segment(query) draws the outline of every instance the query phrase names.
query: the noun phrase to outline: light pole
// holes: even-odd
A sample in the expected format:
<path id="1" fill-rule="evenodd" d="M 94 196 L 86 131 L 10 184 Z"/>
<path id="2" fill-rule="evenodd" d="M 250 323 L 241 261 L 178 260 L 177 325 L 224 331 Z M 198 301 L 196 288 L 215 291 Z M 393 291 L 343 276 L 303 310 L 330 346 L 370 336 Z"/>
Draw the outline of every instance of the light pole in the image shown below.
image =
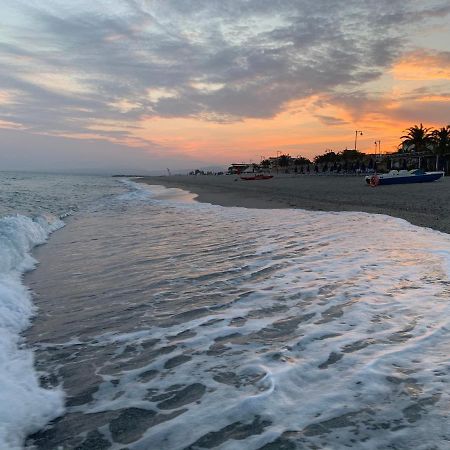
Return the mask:
<path id="1" fill-rule="evenodd" d="M 377 149 L 378 151 L 378 155 L 382 156 L 381 155 L 381 140 L 379 140 L 374 142 L 375 146 L 375 155 L 377 155 Z"/>
<path id="2" fill-rule="evenodd" d="M 378 147 L 379 157 L 378 159 L 381 163 L 382 160 L 381 153 L 381 140 L 378 140 Z M 377 158 L 375 161 L 375 173 L 377 168 L 376 166 L 376 162 Z"/>
<path id="3" fill-rule="evenodd" d="M 363 135 L 362 131 L 358 130 L 355 130 L 355 145 L 354 147 L 356 152 L 357 148 L 357 141 L 358 133 L 361 137 Z"/>

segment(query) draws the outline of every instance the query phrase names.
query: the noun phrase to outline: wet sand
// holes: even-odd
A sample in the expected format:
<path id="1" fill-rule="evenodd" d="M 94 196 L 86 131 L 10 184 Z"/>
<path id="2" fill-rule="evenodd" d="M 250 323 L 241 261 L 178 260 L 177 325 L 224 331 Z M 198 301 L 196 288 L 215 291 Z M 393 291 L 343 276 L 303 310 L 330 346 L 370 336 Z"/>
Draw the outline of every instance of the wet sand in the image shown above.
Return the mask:
<path id="1" fill-rule="evenodd" d="M 269 180 L 243 181 L 234 176 L 180 176 L 145 177 L 138 180 L 148 184 L 156 184 L 188 190 L 198 195 L 197 201 L 226 206 L 238 206 L 252 208 L 297 208 L 326 211 L 359 211 L 384 214 L 405 219 L 415 225 L 432 228 L 450 234 L 450 178 L 445 178 L 436 182 L 420 184 L 368 187 L 361 176 L 319 176 L 313 175 L 279 176 Z"/>

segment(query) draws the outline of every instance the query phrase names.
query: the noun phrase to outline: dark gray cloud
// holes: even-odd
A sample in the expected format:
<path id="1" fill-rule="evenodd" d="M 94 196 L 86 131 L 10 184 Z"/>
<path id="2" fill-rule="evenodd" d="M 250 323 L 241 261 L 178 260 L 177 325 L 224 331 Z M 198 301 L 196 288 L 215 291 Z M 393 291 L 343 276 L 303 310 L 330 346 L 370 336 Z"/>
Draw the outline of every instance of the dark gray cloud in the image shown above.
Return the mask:
<path id="1" fill-rule="evenodd" d="M 76 132 L 89 130 L 93 120 L 104 119 L 128 124 L 122 131 L 116 129 L 98 131 L 106 136 L 126 136 L 129 125 L 144 116 L 192 117 L 225 122 L 251 117 L 267 118 L 276 115 L 292 100 L 305 98 L 318 93 L 328 93 L 339 102 L 364 107 L 365 92 L 358 93 L 361 85 L 378 77 L 392 62 L 407 42 L 408 33 L 424 22 L 450 13 L 450 7 L 444 0 L 418 6 L 415 0 L 349 0 L 342 2 L 331 0 L 220 0 L 141 0 L 88 2 L 84 0 L 70 4 L 61 1 L 37 2 L 8 0 L 10 15 L 4 16 L 6 38 L 1 45 L 0 89 L 18 92 L 18 101 L 2 106 L 0 119 L 17 122 L 35 131 Z M 49 73 L 57 76 L 55 84 L 44 82 Z M 344 96 L 334 92 L 343 88 L 355 93 Z"/>

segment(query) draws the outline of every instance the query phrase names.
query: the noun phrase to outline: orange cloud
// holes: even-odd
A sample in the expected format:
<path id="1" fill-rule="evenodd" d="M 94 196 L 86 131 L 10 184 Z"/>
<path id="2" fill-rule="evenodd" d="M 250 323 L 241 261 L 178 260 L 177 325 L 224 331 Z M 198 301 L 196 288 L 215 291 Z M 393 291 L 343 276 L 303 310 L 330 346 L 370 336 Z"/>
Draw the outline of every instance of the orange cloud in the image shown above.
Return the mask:
<path id="1" fill-rule="evenodd" d="M 408 81 L 427 80 L 450 80 L 450 52 L 433 52 L 421 50 L 410 53 L 406 55 L 395 64 L 392 70 L 392 73 L 395 79 Z"/>
<path id="2" fill-rule="evenodd" d="M 286 111 L 271 119 L 249 119 L 233 123 L 223 123 L 207 122 L 193 118 L 177 118 L 149 117 L 139 123 L 139 127 L 132 131 L 132 135 L 142 141 L 151 142 L 183 152 L 186 156 L 204 160 L 209 158 L 226 163 L 233 161 L 259 161 L 260 157 L 275 155 L 278 150 L 295 156 L 299 154 L 311 157 L 329 148 L 337 151 L 354 147 L 354 134 L 356 129 L 363 130 L 363 136 L 358 137 L 358 149 L 369 152 L 374 151 L 374 141 L 382 140 L 382 148 L 393 151 L 398 144 L 398 138 L 409 124 L 391 120 L 384 115 L 375 113 L 362 115 L 356 123 L 351 114 L 344 106 L 327 103 L 325 99 L 315 96 L 308 99 L 291 103 Z"/>
<path id="3" fill-rule="evenodd" d="M 447 101 L 450 105 L 450 94 L 446 95 L 426 95 L 422 97 L 417 99 L 417 101 L 422 102 L 442 102 L 447 103 Z"/>

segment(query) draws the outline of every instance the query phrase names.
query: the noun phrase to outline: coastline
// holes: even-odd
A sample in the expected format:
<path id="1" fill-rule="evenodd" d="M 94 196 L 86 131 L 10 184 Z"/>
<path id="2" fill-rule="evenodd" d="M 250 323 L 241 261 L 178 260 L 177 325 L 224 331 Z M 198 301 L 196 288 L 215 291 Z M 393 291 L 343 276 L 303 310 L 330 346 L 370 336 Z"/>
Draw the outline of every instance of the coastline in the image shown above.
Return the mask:
<path id="1" fill-rule="evenodd" d="M 441 378 L 425 379 L 424 395 L 407 395 L 398 388 L 399 367 L 408 367 L 412 358 L 427 352 L 429 359 L 414 366 L 426 378 L 429 361 L 437 367 L 445 366 L 445 300 L 445 283 L 436 283 L 449 237 L 380 216 L 358 215 L 350 225 L 347 215 L 310 214 L 285 208 L 293 208 L 286 194 L 300 190 L 299 179 L 280 178 L 275 184 L 234 182 L 234 177 L 188 177 L 164 183 L 162 177 L 146 178 L 144 182 L 200 192 L 202 201 L 272 210 L 254 211 L 193 207 L 173 207 L 173 203 L 137 201 L 141 192 L 130 185 L 130 196 L 107 197 L 99 208 L 69 216 L 69 225 L 32 253 L 42 263 L 25 277 L 40 312 L 24 335 L 35 351 L 35 368 L 49 375 L 42 380 L 58 380 L 65 391 L 66 412 L 26 439 L 26 445 L 41 450 L 52 448 L 81 448 L 130 446 L 180 448 L 202 442 L 220 445 L 230 439 L 230 425 L 252 427 L 244 408 L 255 391 L 268 398 L 270 386 L 278 386 L 271 400 L 256 409 L 255 414 L 281 418 L 265 427 L 273 440 L 263 446 L 292 446 L 298 436 L 307 436 L 312 446 L 317 436 L 306 431 L 346 420 L 348 414 L 328 405 L 355 399 L 348 408 L 362 412 L 352 416 L 351 424 L 369 426 L 370 433 L 361 433 L 361 440 L 389 446 L 397 437 L 376 424 L 404 424 L 413 437 L 414 430 L 439 427 L 446 412 L 440 404 L 426 405 L 437 422 L 410 422 L 408 413 L 430 392 L 440 392 Z M 309 371 L 306 390 L 317 393 L 307 404 L 283 402 L 298 386 L 297 380 Z M 379 414 L 366 415 L 363 408 L 377 406 L 373 388 L 388 393 Z M 312 194 L 304 186 L 334 185 L 330 176 L 304 180 L 302 198 Z M 214 397 L 228 401 L 223 409 L 244 410 L 244 416 L 223 417 Z M 333 444 L 347 435 L 326 434 L 316 439 Z M 268 384 L 249 383 L 249 374 L 269 379 Z M 342 181 L 344 187 L 363 181 Z M 375 376 L 370 368 L 376 364 L 380 369 Z M 419 342 L 411 356 L 411 341 Z M 386 346 L 394 356 L 386 359 Z M 353 396 L 356 382 L 360 392 Z M 301 421 L 292 423 L 292 417 L 300 417 Z"/>
<path id="2" fill-rule="evenodd" d="M 296 208 L 319 211 L 356 211 L 388 215 L 404 219 L 417 226 L 426 227 L 450 234 L 450 179 L 446 178 L 436 182 L 419 184 L 384 186 L 371 188 L 366 185 L 362 176 L 323 176 L 309 175 L 275 176 L 272 180 L 250 181 L 242 181 L 236 176 L 223 176 L 205 175 L 199 176 L 174 175 L 170 176 L 143 177 L 135 180 L 143 183 L 187 190 L 197 195 L 197 201 L 224 206 L 234 206 L 250 208 L 276 209 L 283 208 Z"/>

